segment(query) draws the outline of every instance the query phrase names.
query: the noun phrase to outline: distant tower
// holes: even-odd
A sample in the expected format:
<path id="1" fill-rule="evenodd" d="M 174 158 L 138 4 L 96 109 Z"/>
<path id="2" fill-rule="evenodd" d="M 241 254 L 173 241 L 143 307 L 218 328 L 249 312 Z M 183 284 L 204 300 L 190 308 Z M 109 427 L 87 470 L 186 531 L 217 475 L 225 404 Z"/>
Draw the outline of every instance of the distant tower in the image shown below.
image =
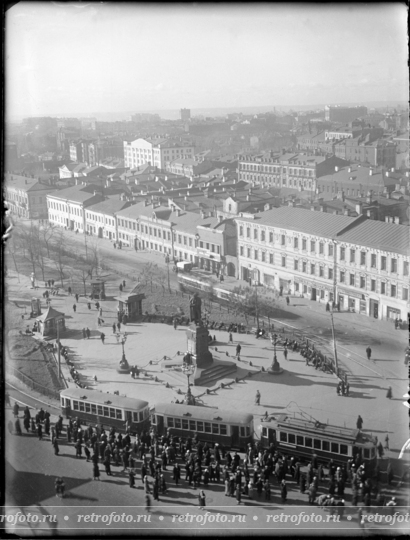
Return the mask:
<path id="1" fill-rule="evenodd" d="M 190 109 L 181 109 L 180 112 L 181 120 L 184 121 L 189 121 L 191 117 Z"/>

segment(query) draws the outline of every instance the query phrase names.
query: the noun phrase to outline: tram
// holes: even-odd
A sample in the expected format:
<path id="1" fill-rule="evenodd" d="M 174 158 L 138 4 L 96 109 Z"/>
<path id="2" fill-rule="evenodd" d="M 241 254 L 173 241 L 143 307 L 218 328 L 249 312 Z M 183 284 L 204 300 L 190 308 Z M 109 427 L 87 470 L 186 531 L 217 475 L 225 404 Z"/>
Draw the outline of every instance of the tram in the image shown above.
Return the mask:
<path id="1" fill-rule="evenodd" d="M 310 459 L 315 453 L 319 460 L 327 462 L 331 459 L 340 464 L 346 463 L 350 459 L 355 459 L 358 454 L 370 470 L 375 467 L 377 459 L 375 438 L 359 430 L 326 424 L 310 419 L 293 417 L 283 412 L 274 418 L 263 419 L 257 430 L 263 448 L 268 448 L 273 445 L 278 450 Z"/>
<path id="2" fill-rule="evenodd" d="M 186 292 L 191 293 L 196 292 L 204 294 L 208 294 L 212 293 L 215 297 L 223 301 L 229 301 L 229 300 L 233 293 L 231 291 L 216 287 L 210 281 L 191 274 L 190 275 L 178 274 L 178 282 L 179 288 L 182 292 Z"/>
<path id="3" fill-rule="evenodd" d="M 132 433 L 140 433 L 149 428 L 149 403 L 139 399 L 120 396 L 101 392 L 94 390 L 78 388 L 68 388 L 60 392 L 60 397 L 62 413 L 66 418 L 78 418 L 83 422 L 87 424 L 95 424 L 113 426 L 118 430 L 123 431 L 126 423 L 128 421 Z"/>
<path id="4" fill-rule="evenodd" d="M 230 448 L 244 450 L 253 439 L 253 414 L 232 411 L 224 411 L 203 407 L 179 404 L 159 403 L 151 412 L 151 424 L 160 436 L 169 430 L 169 434 L 184 438 L 197 436 L 198 440 L 213 445 L 217 443 Z"/>

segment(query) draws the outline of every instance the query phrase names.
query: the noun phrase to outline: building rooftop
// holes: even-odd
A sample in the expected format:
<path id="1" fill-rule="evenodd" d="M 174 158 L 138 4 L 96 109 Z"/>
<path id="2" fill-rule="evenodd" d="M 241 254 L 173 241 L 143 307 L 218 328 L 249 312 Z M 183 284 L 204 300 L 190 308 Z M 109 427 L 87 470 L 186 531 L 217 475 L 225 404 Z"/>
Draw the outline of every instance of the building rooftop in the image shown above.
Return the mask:
<path id="1" fill-rule="evenodd" d="M 13 174 L 6 173 L 5 178 L 5 183 L 7 187 L 29 192 L 47 190 L 52 190 L 56 188 L 49 184 L 41 183 L 38 178 L 34 178 Z"/>
<path id="2" fill-rule="evenodd" d="M 109 198 L 105 200 L 89 206 L 87 210 L 94 212 L 104 214 L 114 215 L 117 212 L 131 205 L 129 201 L 120 200 L 117 198 Z"/>
<path id="3" fill-rule="evenodd" d="M 398 253 L 405 256 L 409 256 L 410 236 L 410 229 L 408 226 L 372 220 L 368 220 L 359 223 L 353 228 L 339 236 L 338 239 L 340 241 L 382 250 L 387 252 Z"/>
<path id="4" fill-rule="evenodd" d="M 292 207 L 278 207 L 255 215 L 254 219 L 246 218 L 235 218 L 246 222 L 269 226 L 277 228 L 287 229 L 328 238 L 335 238 L 338 233 L 355 222 L 355 218 L 342 215 L 338 215 Z"/>
<path id="5" fill-rule="evenodd" d="M 57 190 L 48 194 L 48 196 L 64 200 L 68 200 L 73 202 L 82 203 L 95 196 L 93 192 L 84 191 L 87 186 L 81 185 L 75 185 L 77 186 L 72 186 L 65 189 Z"/>

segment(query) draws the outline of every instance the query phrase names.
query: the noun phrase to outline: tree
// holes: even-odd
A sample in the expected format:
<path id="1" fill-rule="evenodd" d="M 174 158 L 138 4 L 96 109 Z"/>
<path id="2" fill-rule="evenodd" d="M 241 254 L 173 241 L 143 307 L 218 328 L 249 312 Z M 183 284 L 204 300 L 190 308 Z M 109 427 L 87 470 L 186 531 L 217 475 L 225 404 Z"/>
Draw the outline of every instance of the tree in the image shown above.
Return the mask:
<path id="1" fill-rule="evenodd" d="M 165 291 L 168 280 L 167 274 L 165 270 L 161 268 L 157 267 L 155 278 L 156 283 L 158 283 L 161 287 L 163 296 L 165 296 Z"/>
<path id="2" fill-rule="evenodd" d="M 67 277 L 66 273 L 69 267 L 67 260 L 66 250 L 67 246 L 67 240 L 62 229 L 59 229 L 54 236 L 54 240 L 52 246 L 52 258 L 55 266 L 59 274 L 60 279 L 62 288 L 65 285 L 63 280 Z"/>
<path id="3" fill-rule="evenodd" d="M 152 293 L 152 286 L 155 281 L 158 274 L 158 265 L 150 262 L 143 265 L 142 269 L 139 275 L 139 280 L 141 284 L 146 288 L 149 284 Z"/>
<path id="4" fill-rule="evenodd" d="M 228 305 L 230 310 L 237 314 L 241 313 L 244 314 L 246 320 L 248 323 L 248 317 L 252 317 L 256 319 L 257 327 L 259 327 L 260 321 L 260 317 L 268 317 L 269 320 L 273 315 L 274 305 L 274 299 L 267 296 L 266 290 L 261 290 L 257 287 L 246 287 L 240 286 L 234 288 L 231 293 L 229 298 Z"/>
<path id="5" fill-rule="evenodd" d="M 47 257 L 50 258 L 50 250 L 52 243 L 53 236 L 55 235 L 56 231 L 57 230 L 55 225 L 46 220 L 43 220 L 45 224 L 40 227 L 39 228 L 39 236 L 43 242 L 46 248 L 47 252 Z"/>
<path id="6" fill-rule="evenodd" d="M 11 232 L 6 234 L 5 238 L 6 240 L 7 252 L 9 256 L 13 259 L 14 266 L 18 276 L 18 281 L 20 282 L 19 276 L 19 272 L 17 264 L 16 254 L 20 253 L 22 249 L 21 243 L 20 239 L 17 234 Z"/>
<path id="7" fill-rule="evenodd" d="M 22 252 L 23 258 L 31 263 L 33 273 L 35 274 L 37 258 L 37 246 L 38 230 L 36 226 L 31 222 L 30 228 L 27 230 L 26 228 L 22 228 L 19 233 L 22 248 Z"/>

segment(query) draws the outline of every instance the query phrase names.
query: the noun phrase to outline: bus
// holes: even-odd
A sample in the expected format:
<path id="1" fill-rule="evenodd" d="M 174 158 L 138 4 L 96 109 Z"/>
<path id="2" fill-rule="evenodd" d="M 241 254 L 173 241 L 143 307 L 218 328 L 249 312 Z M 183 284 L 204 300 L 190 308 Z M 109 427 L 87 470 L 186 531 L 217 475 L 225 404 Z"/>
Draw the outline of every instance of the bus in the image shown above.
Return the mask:
<path id="1" fill-rule="evenodd" d="M 120 396 L 89 389 L 77 388 L 68 388 L 60 392 L 60 397 L 62 414 L 67 418 L 79 418 L 84 424 L 91 424 L 112 426 L 120 431 L 125 431 L 125 424 L 128 420 L 132 433 L 140 434 L 149 428 L 149 403 L 139 399 Z"/>
<path id="2" fill-rule="evenodd" d="M 293 417 L 286 413 L 282 413 L 277 416 L 263 419 L 257 430 L 263 448 L 268 448 L 274 445 L 278 450 L 311 459 L 314 452 L 320 461 L 327 462 L 331 459 L 340 464 L 346 463 L 350 459 L 355 459 L 358 454 L 371 471 L 375 466 L 377 459 L 375 438 L 357 429 L 342 427 L 326 424 L 310 419 Z"/>
<path id="3" fill-rule="evenodd" d="M 161 403 L 155 405 L 151 415 L 151 425 L 156 429 L 158 434 L 162 435 L 168 430 L 173 435 L 184 438 L 197 436 L 198 440 L 213 445 L 217 443 L 225 447 L 234 449 L 245 450 L 247 446 L 253 439 L 253 414 L 234 411 L 223 411 L 206 407 L 178 404 Z"/>

